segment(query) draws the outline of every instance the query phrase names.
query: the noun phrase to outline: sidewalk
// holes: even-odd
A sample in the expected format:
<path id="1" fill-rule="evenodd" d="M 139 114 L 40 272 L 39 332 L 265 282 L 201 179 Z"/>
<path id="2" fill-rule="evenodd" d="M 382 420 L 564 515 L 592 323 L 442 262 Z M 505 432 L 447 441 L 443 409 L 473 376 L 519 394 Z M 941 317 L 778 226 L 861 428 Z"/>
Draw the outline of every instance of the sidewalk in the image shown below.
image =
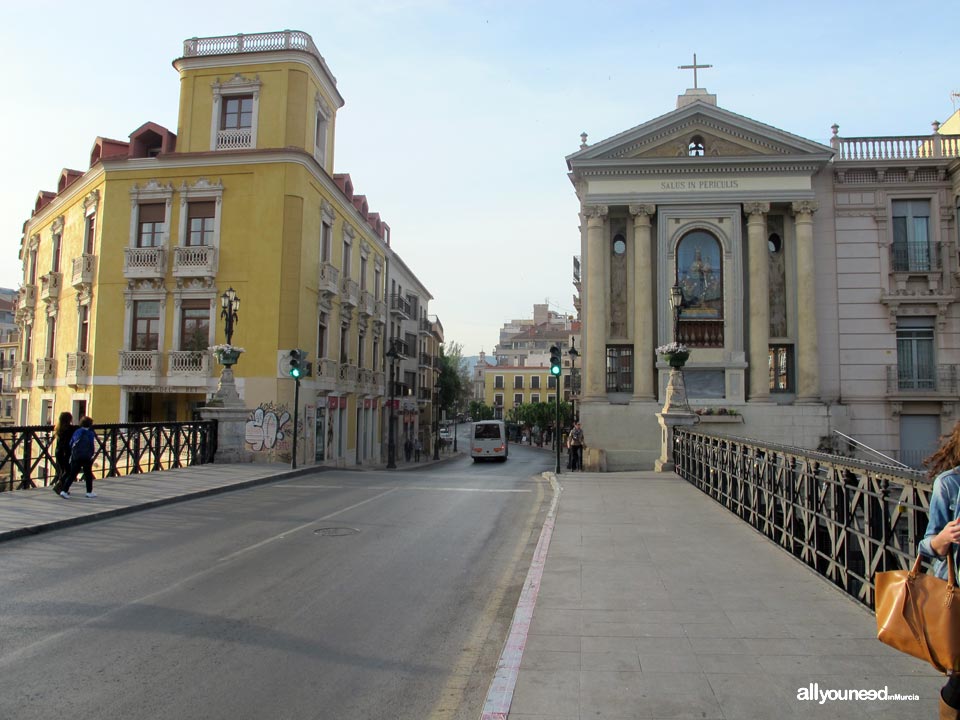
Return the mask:
<path id="1" fill-rule="evenodd" d="M 94 489 L 99 497 L 87 499 L 82 478 L 74 483 L 70 500 L 64 499 L 53 493 L 50 487 L 0 492 L 0 542 L 20 537 L 215 494 L 336 468 L 309 466 L 292 470 L 288 464 L 274 463 L 203 464 L 185 468 L 95 480 Z M 432 455 L 419 463 L 398 461 L 395 473 L 442 463 L 457 456 L 452 453 L 442 453 L 439 461 L 433 461 Z M 343 468 L 352 471 L 385 470 L 385 464 Z"/>
<path id="2" fill-rule="evenodd" d="M 926 664 L 894 651 L 876 640 L 875 616 L 678 476 L 646 472 L 600 474 L 564 473 L 556 477 L 562 488 L 555 524 L 509 714 L 510 720 L 578 720 L 582 718 L 688 718 L 736 720 L 772 720 L 782 718 L 937 718 L 937 693 L 945 680 Z M 797 691 L 819 682 L 819 691 L 888 688 L 890 694 L 919 694 L 917 701 L 801 701 Z"/>

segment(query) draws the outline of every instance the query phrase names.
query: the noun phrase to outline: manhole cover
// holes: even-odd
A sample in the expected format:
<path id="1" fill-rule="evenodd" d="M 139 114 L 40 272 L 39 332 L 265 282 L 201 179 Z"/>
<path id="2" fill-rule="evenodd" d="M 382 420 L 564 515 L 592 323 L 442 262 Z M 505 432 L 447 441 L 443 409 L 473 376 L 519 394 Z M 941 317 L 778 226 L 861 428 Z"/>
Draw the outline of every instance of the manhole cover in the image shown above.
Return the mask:
<path id="1" fill-rule="evenodd" d="M 323 536 L 336 537 L 357 534 L 361 531 L 357 530 L 359 529 L 347 527 L 328 527 L 324 528 L 315 529 L 313 533 Z"/>

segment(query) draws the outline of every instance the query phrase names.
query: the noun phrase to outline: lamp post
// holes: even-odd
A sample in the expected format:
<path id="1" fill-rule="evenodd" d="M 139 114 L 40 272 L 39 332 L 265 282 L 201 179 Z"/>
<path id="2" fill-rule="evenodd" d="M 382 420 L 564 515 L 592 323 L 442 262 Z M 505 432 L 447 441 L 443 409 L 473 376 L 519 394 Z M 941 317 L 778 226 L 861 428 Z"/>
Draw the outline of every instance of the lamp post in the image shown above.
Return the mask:
<path id="1" fill-rule="evenodd" d="M 454 412 L 455 424 L 455 429 L 453 437 L 453 450 L 455 454 L 458 452 L 457 438 L 458 434 L 459 414 L 459 400 Z"/>
<path id="2" fill-rule="evenodd" d="M 571 337 L 571 346 L 567 353 L 571 358 L 571 371 L 570 375 L 571 391 L 571 416 L 572 422 L 576 422 L 577 418 L 576 413 L 576 370 L 575 363 L 579 353 L 575 346 L 575 338 Z"/>
<path id="3" fill-rule="evenodd" d="M 399 356 L 396 348 L 395 341 L 391 341 L 390 348 L 386 355 L 389 361 L 390 368 L 389 373 L 389 408 L 388 431 L 388 456 L 387 469 L 396 469 L 396 453 L 395 430 L 394 408 L 395 404 L 395 363 Z"/>
<path id="4" fill-rule="evenodd" d="M 675 342 L 679 342 L 679 320 L 683 303 L 683 294 L 681 288 L 677 283 L 670 288 L 670 303 L 674 314 L 673 339 Z"/>
<path id="5" fill-rule="evenodd" d="M 435 388 L 434 386 L 436 402 L 434 412 L 435 416 L 434 429 L 434 453 L 433 458 L 435 461 L 440 459 L 439 455 L 440 443 L 439 433 L 440 397 L 440 393 L 441 387 L 439 383 L 439 377 L 435 381 Z"/>
<path id="6" fill-rule="evenodd" d="M 221 312 L 221 318 L 225 320 L 225 328 L 226 344 L 231 346 L 234 329 L 234 325 L 238 322 L 238 313 L 240 302 L 240 298 L 231 286 L 220 297 L 222 311 Z"/>

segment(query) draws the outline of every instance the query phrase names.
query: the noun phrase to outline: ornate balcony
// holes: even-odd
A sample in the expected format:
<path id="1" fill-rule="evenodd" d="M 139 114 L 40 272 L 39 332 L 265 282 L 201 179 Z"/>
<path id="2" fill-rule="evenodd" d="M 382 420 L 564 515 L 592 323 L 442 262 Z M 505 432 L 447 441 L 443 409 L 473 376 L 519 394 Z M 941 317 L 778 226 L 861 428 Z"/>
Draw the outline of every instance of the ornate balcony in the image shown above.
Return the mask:
<path id="1" fill-rule="evenodd" d="M 247 149 L 253 147 L 253 136 L 251 128 L 241 128 L 237 129 L 221 129 L 217 131 L 216 144 L 216 150 L 222 150 Z"/>
<path id="2" fill-rule="evenodd" d="M 359 304 L 359 312 L 361 316 L 372 317 L 375 312 L 375 303 L 373 294 L 368 291 L 363 291 L 360 293 Z"/>
<path id="3" fill-rule="evenodd" d="M 56 360 L 53 358 L 38 358 L 36 361 L 36 373 L 37 383 L 41 386 L 48 387 L 54 385 L 56 380 Z"/>
<path id="4" fill-rule="evenodd" d="M 119 370 L 119 380 L 121 385 L 157 385 L 159 380 L 161 361 L 161 353 L 156 350 L 138 351 L 122 350 L 118 352 L 120 357 Z"/>
<path id="5" fill-rule="evenodd" d="M 347 305 L 356 308 L 359 304 L 359 286 L 357 282 L 348 277 L 344 277 L 341 282 L 341 305 Z"/>
<path id="6" fill-rule="evenodd" d="M 37 287 L 33 284 L 26 284 L 19 289 L 18 296 L 18 309 L 32 308 L 35 306 L 37 299 Z"/>
<path id="7" fill-rule="evenodd" d="M 168 356 L 168 375 L 177 385 L 205 387 L 211 375 L 211 355 L 209 351 L 169 351 Z"/>
<path id="8" fill-rule="evenodd" d="M 13 379 L 13 383 L 15 387 L 26 387 L 27 385 L 32 379 L 33 364 L 28 361 L 21 361 L 15 364 L 15 373 Z"/>
<path id="9" fill-rule="evenodd" d="M 344 363 L 340 363 L 338 371 L 338 388 L 346 392 L 355 391 L 357 386 L 358 378 L 358 369 L 356 366 Z"/>
<path id="10" fill-rule="evenodd" d="M 375 302 L 374 315 L 374 321 L 381 325 L 386 325 L 386 303 L 380 299 Z"/>
<path id="11" fill-rule="evenodd" d="M 92 285 L 96 256 L 84 254 L 73 259 L 72 263 L 71 286 L 78 289 L 85 285 Z"/>
<path id="12" fill-rule="evenodd" d="M 377 371 L 373 373 L 374 377 L 373 382 L 373 394 L 381 395 L 385 394 L 386 384 L 386 374 L 382 371 Z"/>
<path id="13" fill-rule="evenodd" d="M 318 292 L 323 296 L 332 297 L 339 294 L 339 270 L 329 262 L 324 262 L 320 264 L 319 273 Z"/>
<path id="14" fill-rule="evenodd" d="M 218 254 L 216 248 L 211 246 L 178 246 L 173 249 L 173 277 L 205 277 L 212 278 L 216 276 Z"/>
<path id="15" fill-rule="evenodd" d="M 81 352 L 67 353 L 66 378 L 67 384 L 71 386 L 85 386 L 90 384 L 92 373 L 92 354 Z"/>
<path id="16" fill-rule="evenodd" d="M 374 378 L 374 373 L 372 369 L 366 368 L 358 368 L 358 377 L 359 391 L 367 393 L 373 392 Z"/>
<path id="17" fill-rule="evenodd" d="M 337 389 L 339 381 L 339 364 L 332 359 L 322 358 L 315 361 L 313 369 L 314 377 L 314 381 L 318 389 L 330 391 Z"/>
<path id="18" fill-rule="evenodd" d="M 144 248 L 125 248 L 124 253 L 124 277 L 128 279 L 157 278 L 163 278 L 166 273 L 166 255 L 163 247 L 146 247 Z"/>
<path id="19" fill-rule="evenodd" d="M 194 57 L 246 53 L 267 52 L 285 50 L 301 50 L 311 53 L 323 63 L 323 59 L 309 34 L 294 30 L 283 30 L 285 31 L 200 38 L 195 37 L 184 41 L 183 50 L 184 57 Z"/>
<path id="20" fill-rule="evenodd" d="M 52 271 L 40 277 L 40 297 L 42 301 L 47 302 L 53 301 L 58 299 L 62 285 L 62 273 Z"/>

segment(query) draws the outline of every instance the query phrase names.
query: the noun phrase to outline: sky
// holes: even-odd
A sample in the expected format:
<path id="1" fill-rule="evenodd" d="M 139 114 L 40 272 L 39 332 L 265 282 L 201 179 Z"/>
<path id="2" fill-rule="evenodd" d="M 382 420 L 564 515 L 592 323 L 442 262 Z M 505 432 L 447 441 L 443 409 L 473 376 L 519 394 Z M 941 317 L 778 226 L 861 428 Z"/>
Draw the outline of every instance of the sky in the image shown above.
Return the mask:
<path id="1" fill-rule="evenodd" d="M 10 72 L 0 119 L 6 165 L 0 176 L 0 287 L 20 287 L 22 271 L 18 256 L 22 228 L 40 190 L 55 189 L 61 168 L 86 169 L 96 136 L 123 139 L 148 120 L 177 131 L 179 81 L 172 64 L 187 38 L 293 29 L 309 32 L 335 77 L 346 103 L 336 120 L 335 172 L 350 172 L 355 188 L 391 227 L 392 245 L 434 297 L 429 309 L 443 322 L 446 341 L 461 344 L 464 356 L 493 350 L 502 323 L 532 316 L 534 303 L 546 303 L 554 310 L 573 314 L 572 256 L 580 254 L 577 198 L 567 176 L 565 157 L 579 149 L 581 131 L 592 144 L 671 111 L 693 77 L 676 67 L 693 61 L 714 65 L 698 73 L 699 85 L 718 96 L 718 106 L 817 142 L 828 143 L 835 122 L 841 136 L 925 134 L 954 112 L 960 77 L 954 53 L 960 3 L 916 6 L 890 2 L 809 2 L 790 5 L 768 2 L 630 2 L 382 0 L 212 3 L 174 0 L 155 7 L 91 0 L 83 3 L 38 1 L 28 5 L 4 3 L 0 11 L 0 38 Z"/>

